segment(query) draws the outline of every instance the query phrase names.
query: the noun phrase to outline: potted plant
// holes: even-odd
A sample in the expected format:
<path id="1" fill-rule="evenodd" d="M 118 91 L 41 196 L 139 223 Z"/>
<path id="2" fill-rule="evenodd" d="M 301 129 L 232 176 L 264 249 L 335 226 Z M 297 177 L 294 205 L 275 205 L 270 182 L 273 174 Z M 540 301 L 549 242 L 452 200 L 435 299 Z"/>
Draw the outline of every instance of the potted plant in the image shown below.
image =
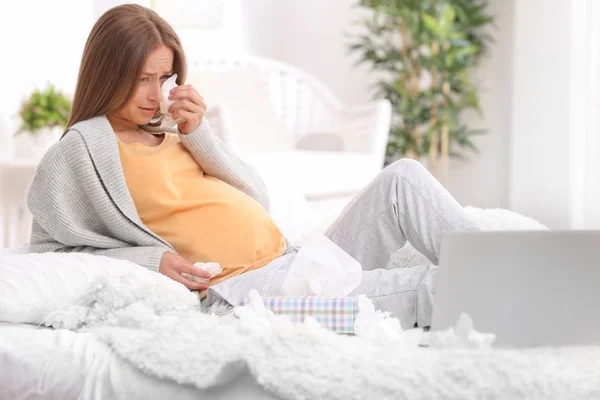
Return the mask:
<path id="1" fill-rule="evenodd" d="M 21 120 L 21 125 L 17 133 L 17 155 L 23 157 L 36 157 L 42 154 L 55 142 L 59 140 L 65 126 L 66 126 L 71 108 L 71 104 L 69 99 L 49 83 L 45 90 L 34 90 L 26 101 L 22 105 L 19 112 L 19 116 Z"/>
<path id="2" fill-rule="evenodd" d="M 449 157 L 464 158 L 465 151 L 479 151 L 472 141 L 473 135 L 482 134 L 483 130 L 472 130 L 461 121 L 461 114 L 468 109 L 481 113 L 477 88 L 469 74 L 486 52 L 488 43 L 492 40 L 486 29 L 493 20 L 487 12 L 487 0 L 362 0 L 356 5 L 368 11 L 367 16 L 360 22 L 367 30 L 349 45 L 349 51 L 361 53 L 358 64 L 367 63 L 380 79 L 376 84 L 376 96 L 388 98 L 393 106 L 393 118 L 386 156 L 386 164 L 403 157 L 409 157 L 425 161 L 430 171 L 444 182 Z M 439 161 L 442 168 L 438 170 Z"/>

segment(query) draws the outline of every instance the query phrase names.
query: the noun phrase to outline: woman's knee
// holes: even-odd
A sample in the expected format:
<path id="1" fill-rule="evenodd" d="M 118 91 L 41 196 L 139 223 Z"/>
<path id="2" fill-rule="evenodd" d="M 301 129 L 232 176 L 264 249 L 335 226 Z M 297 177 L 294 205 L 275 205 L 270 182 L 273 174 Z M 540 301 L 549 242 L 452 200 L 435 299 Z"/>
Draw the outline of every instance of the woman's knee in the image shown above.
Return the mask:
<path id="1" fill-rule="evenodd" d="M 422 164 L 416 160 L 409 158 L 402 158 L 389 165 L 384 171 L 388 170 L 387 171 L 389 175 L 396 176 L 403 176 L 408 177 L 417 175 L 422 173 L 426 170 Z"/>

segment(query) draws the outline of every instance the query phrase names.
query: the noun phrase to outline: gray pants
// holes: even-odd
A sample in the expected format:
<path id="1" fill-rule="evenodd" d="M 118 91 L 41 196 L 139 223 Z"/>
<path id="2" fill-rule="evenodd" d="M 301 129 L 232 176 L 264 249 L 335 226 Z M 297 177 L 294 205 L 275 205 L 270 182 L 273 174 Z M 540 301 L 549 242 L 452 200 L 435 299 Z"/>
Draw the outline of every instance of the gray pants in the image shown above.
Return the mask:
<path id="1" fill-rule="evenodd" d="M 341 214 L 326 232 L 326 236 L 360 262 L 364 271 L 362 282 L 349 296 L 364 294 L 372 300 L 376 308 L 398 317 L 405 328 L 411 327 L 416 323 L 420 326 L 430 325 L 433 306 L 435 276 L 438 263 L 442 234 L 451 231 L 475 231 L 480 229 L 466 215 L 463 209 L 438 181 L 418 162 L 410 159 L 402 159 L 387 167 L 345 207 Z M 280 288 L 298 248 L 292 247 L 282 256 L 261 269 L 249 272 L 214 286 L 203 303 L 204 309 L 209 312 L 222 313 L 242 302 L 250 289 L 255 288 L 264 296 L 279 296 L 284 294 Z M 430 260 L 431 264 L 412 267 L 387 269 L 391 255 L 408 242 Z"/>

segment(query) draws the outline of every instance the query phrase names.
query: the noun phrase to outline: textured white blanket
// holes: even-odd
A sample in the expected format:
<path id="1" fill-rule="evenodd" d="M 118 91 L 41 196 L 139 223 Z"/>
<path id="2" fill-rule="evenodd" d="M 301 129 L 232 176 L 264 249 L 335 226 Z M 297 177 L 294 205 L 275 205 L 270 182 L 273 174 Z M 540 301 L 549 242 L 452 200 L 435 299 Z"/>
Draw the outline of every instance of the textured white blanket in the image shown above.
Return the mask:
<path id="1" fill-rule="evenodd" d="M 118 278 L 105 278 L 82 302 L 55 315 L 48 322 L 59 326 L 91 332 L 110 345 L 120 355 L 149 374 L 205 388 L 226 384 L 247 369 L 265 389 L 285 399 L 400 399 L 454 399 L 475 398 L 498 399 L 581 399 L 600 398 L 600 348 L 578 348 L 514 350 L 434 349 L 417 347 L 421 335 L 416 330 L 402 332 L 392 320 L 380 334 L 354 337 L 339 335 L 321 328 L 312 321 L 294 325 L 287 318 L 245 308 L 235 316 L 219 317 L 202 314 L 195 309 L 196 302 L 182 286 L 179 297 L 168 279 L 155 273 L 156 284 L 140 283 L 136 273 Z"/>
<path id="2" fill-rule="evenodd" d="M 457 399 L 474 398 L 497 399 L 600 399 L 600 347 L 518 350 L 468 349 L 438 349 L 417 347 L 422 335 L 418 330 L 402 331 L 396 319 L 381 319 L 378 327 L 361 336 L 342 336 L 323 329 L 310 319 L 303 324 L 292 324 L 286 317 L 276 316 L 257 307 L 236 308 L 236 316 L 216 317 L 198 312 L 197 298 L 182 286 L 161 275 L 151 273 L 141 268 L 121 277 L 104 276 L 94 283 L 86 295 L 74 304 L 51 315 L 45 320 L 48 325 L 90 332 L 107 343 L 122 357 L 149 374 L 204 388 L 226 384 L 247 369 L 266 390 L 285 399 Z"/>

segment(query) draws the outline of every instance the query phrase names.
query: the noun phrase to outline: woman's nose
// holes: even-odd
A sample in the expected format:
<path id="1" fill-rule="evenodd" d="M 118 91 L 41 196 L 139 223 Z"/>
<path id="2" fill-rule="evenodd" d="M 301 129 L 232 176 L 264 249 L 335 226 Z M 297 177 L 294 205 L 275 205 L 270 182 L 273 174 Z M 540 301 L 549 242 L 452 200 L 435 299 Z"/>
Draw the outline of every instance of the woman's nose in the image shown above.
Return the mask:
<path id="1" fill-rule="evenodd" d="M 162 98 L 161 89 L 161 82 L 162 81 L 158 80 L 156 82 L 152 84 L 152 88 L 149 94 L 149 99 L 158 103 L 160 102 Z"/>

